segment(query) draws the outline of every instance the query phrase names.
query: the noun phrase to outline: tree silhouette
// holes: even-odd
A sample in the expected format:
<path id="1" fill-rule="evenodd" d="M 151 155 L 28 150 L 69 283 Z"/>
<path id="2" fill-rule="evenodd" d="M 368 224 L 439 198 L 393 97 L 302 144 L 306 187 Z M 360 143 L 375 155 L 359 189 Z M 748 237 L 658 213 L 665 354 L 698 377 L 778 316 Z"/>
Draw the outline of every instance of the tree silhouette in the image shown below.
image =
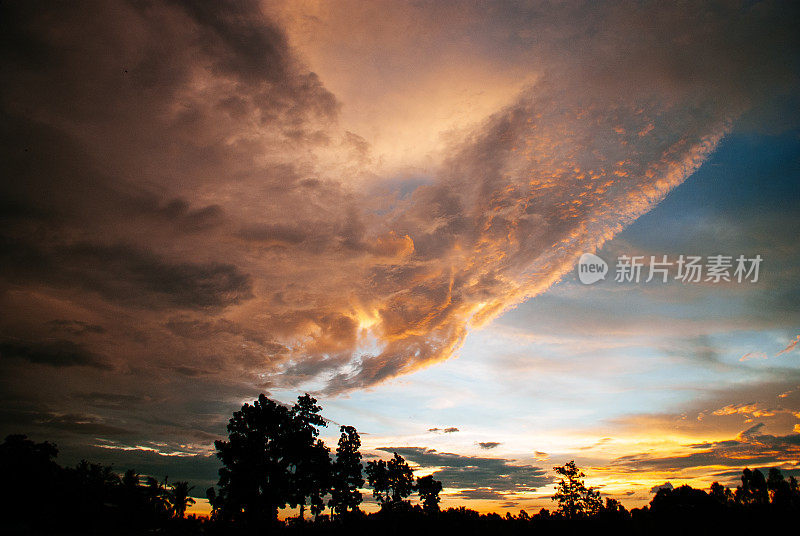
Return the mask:
<path id="1" fill-rule="evenodd" d="M 373 489 L 373 497 L 382 505 L 387 504 L 390 500 L 388 476 L 388 470 L 385 460 L 374 460 L 367 463 L 365 471 L 367 476 L 367 480 L 369 484 Z"/>
<path id="2" fill-rule="evenodd" d="M 404 458 L 395 452 L 393 458 L 387 462 L 388 476 L 388 481 L 391 492 L 391 498 L 393 503 L 400 503 L 414 491 L 414 486 L 413 471 L 408 465 Z"/>
<path id="3" fill-rule="evenodd" d="M 148 476 L 145 481 L 145 485 L 144 494 L 152 516 L 156 518 L 168 514 L 171 510 L 171 506 L 169 500 L 169 492 L 166 485 L 168 479 L 166 477 L 163 485 L 154 477 Z"/>
<path id="4" fill-rule="evenodd" d="M 177 481 L 173 484 L 169 493 L 170 501 L 172 508 L 173 515 L 178 518 L 183 518 L 187 507 L 196 503 L 195 499 L 189 496 L 189 493 L 195 486 L 190 487 L 187 481 Z"/>
<path id="5" fill-rule="evenodd" d="M 395 452 L 392 459 L 387 462 L 383 460 L 369 461 L 366 470 L 368 481 L 373 490 L 373 496 L 383 507 L 388 506 L 393 508 L 399 506 L 414 490 L 413 472 L 404 459 Z"/>
<path id="6" fill-rule="evenodd" d="M 123 488 L 133 491 L 138 491 L 140 484 L 140 475 L 133 469 L 128 469 L 123 475 L 121 482 Z"/>
<path id="7" fill-rule="evenodd" d="M 229 441 L 214 441 L 218 457 L 224 465 L 219 472 L 218 491 L 213 489 L 208 492 L 215 518 L 246 523 L 257 530 L 276 525 L 278 510 L 288 505 L 303 506 L 309 498 L 313 512 L 319 513 L 324 505 L 322 498 L 327 491 L 330 478 L 330 461 L 327 447 L 317 439 L 317 427 L 325 424 L 315 400 L 308 395 L 301 396 L 291 409 L 269 399 L 263 394 L 252 404 L 244 404 L 241 410 L 234 413 L 228 424 Z"/>
<path id="8" fill-rule="evenodd" d="M 730 488 L 723 486 L 717 482 L 711 484 L 709 495 L 721 504 L 726 505 L 734 501 L 733 494 Z"/>
<path id="9" fill-rule="evenodd" d="M 558 502 L 559 507 L 557 512 L 568 519 L 572 519 L 597 514 L 602 507 L 602 502 L 598 491 L 586 487 L 583 480 L 586 476 L 576 465 L 573 460 L 562 466 L 553 467 L 555 471 L 563 477 L 557 486 L 556 492 L 552 499 Z"/>
<path id="10" fill-rule="evenodd" d="M 146 501 L 142 491 L 140 475 L 134 469 L 128 469 L 123 475 L 121 479 L 120 499 L 122 511 L 127 523 L 131 525 L 135 524 L 145 512 L 146 508 Z"/>
<path id="11" fill-rule="evenodd" d="M 351 426 L 340 426 L 341 433 L 336 450 L 336 459 L 333 465 L 333 474 L 331 496 L 329 505 L 337 515 L 343 516 L 358 511 L 362 498 L 359 488 L 364 485 L 362 458 L 359 450 L 361 445 L 360 438 L 355 428 Z"/>
<path id="12" fill-rule="evenodd" d="M 621 502 L 615 499 L 607 497 L 605 500 L 605 504 L 600 512 L 600 514 L 604 519 L 618 522 L 629 518 L 630 514 Z"/>
<path id="13" fill-rule="evenodd" d="M 438 512 L 440 499 L 439 494 L 442 490 L 442 483 L 434 479 L 432 475 L 428 475 L 423 477 L 417 478 L 416 485 L 420 498 L 423 504 L 423 508 L 426 512 L 433 513 Z"/>
<path id="14" fill-rule="evenodd" d="M 780 470 L 776 468 L 771 468 L 768 473 L 767 480 L 767 486 L 771 503 L 781 508 L 786 508 L 790 507 L 792 500 L 792 493 L 790 483 L 785 480 Z"/>
<path id="15" fill-rule="evenodd" d="M 218 457 L 224 465 L 219 471 L 219 493 L 213 493 L 212 506 L 221 519 L 244 522 L 258 528 L 267 526 L 277 521 L 277 510 L 286 505 L 290 492 L 288 450 L 289 444 L 287 434 L 292 425 L 289 409 L 270 400 L 262 394 L 253 404 L 244 404 L 241 410 L 234 413 L 227 426 L 229 441 L 214 441 Z"/>
<path id="16" fill-rule="evenodd" d="M 738 503 L 746 505 L 763 505 L 769 503 L 769 494 L 766 480 L 762 472 L 757 469 L 751 471 L 749 468 L 744 468 L 741 478 L 742 485 L 738 486 L 735 494 L 735 498 Z"/>
<path id="17" fill-rule="evenodd" d="M 306 504 L 310 504 L 311 513 L 316 516 L 320 514 L 324 508 L 323 497 L 330 491 L 332 470 L 329 449 L 321 440 L 317 439 L 319 432 L 317 427 L 326 427 L 326 421 L 320 414 L 322 408 L 316 404 L 317 400 L 306 393 L 300 397 L 292 409 L 293 429 L 288 455 L 291 463 L 291 487 L 294 492 L 289 504 L 300 507 L 300 514 L 302 518 Z"/>
<path id="18" fill-rule="evenodd" d="M 121 479 L 110 467 L 92 463 L 82 460 L 74 469 L 65 471 L 65 476 L 73 490 L 73 500 L 77 503 L 73 506 L 87 516 L 96 518 L 100 517 L 105 505 L 112 502 L 113 487 L 119 486 Z"/>
<path id="19" fill-rule="evenodd" d="M 800 510 L 800 486 L 794 476 L 789 476 L 789 487 L 791 499 L 791 507 L 794 509 Z"/>
<path id="20" fill-rule="evenodd" d="M 0 488 L 0 506 L 9 513 L 13 513 L 23 519 L 30 519 L 40 511 L 41 505 L 37 503 L 56 486 L 61 468 L 53 461 L 58 453 L 57 446 L 49 442 L 35 443 L 23 435 L 9 435 L 0 446 L 0 473 L 4 482 Z M 39 498 L 35 501 L 30 500 L 35 497 Z"/>
<path id="21" fill-rule="evenodd" d="M 663 518 L 676 517 L 695 518 L 698 514 L 714 512 L 721 507 L 715 498 L 701 490 L 693 488 L 687 485 L 683 485 L 675 488 L 660 488 L 650 503 L 651 512 Z"/>

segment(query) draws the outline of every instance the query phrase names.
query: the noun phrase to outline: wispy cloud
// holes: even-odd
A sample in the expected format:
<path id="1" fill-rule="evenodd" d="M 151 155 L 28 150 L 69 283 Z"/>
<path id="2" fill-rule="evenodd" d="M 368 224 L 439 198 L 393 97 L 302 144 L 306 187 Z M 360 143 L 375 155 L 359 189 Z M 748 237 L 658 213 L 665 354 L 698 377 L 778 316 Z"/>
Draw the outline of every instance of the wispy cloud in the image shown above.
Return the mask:
<path id="1" fill-rule="evenodd" d="M 777 353 L 776 357 L 794 350 L 799 342 L 800 342 L 800 335 L 798 335 L 794 340 L 790 341 L 788 345 L 782 350 Z"/>

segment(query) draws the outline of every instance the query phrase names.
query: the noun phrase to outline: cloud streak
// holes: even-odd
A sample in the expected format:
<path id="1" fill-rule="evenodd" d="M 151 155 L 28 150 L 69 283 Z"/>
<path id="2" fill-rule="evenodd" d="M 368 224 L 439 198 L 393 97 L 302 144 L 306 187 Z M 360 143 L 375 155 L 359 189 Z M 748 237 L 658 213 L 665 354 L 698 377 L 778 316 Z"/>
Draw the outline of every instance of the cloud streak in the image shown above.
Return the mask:
<path id="1" fill-rule="evenodd" d="M 800 335 L 798 335 L 794 340 L 790 341 L 788 345 L 782 350 L 777 353 L 776 357 L 792 351 L 796 348 L 797 345 L 800 341 Z"/>

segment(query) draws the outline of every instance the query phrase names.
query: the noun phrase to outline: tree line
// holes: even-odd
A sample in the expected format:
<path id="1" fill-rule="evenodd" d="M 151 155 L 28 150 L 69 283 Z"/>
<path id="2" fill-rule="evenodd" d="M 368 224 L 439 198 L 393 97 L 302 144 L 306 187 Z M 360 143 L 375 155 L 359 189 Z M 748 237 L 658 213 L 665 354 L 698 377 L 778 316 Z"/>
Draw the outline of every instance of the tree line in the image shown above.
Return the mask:
<path id="1" fill-rule="evenodd" d="M 628 511 L 620 502 L 607 496 L 604 501 L 599 490 L 585 485 L 585 475 L 573 461 L 553 469 L 558 476 L 553 511 L 544 508 L 532 516 L 523 510 L 517 515 L 482 514 L 463 507 L 440 510 L 442 483 L 429 476 L 415 478 L 409 465 L 397 452 L 388 460 L 376 459 L 363 464 L 359 434 L 353 426 L 340 426 L 340 435 L 334 454 L 319 437 L 320 428 L 328 426 L 315 399 L 306 393 L 291 407 L 262 396 L 234 413 L 227 426 L 228 439 L 214 442 L 221 465 L 218 483 L 206 492 L 213 511 L 209 519 L 186 516 L 186 509 L 194 503 L 189 483 L 140 475 L 131 469 L 121 474 L 110 467 L 82 461 L 74 467 L 62 467 L 55 462 L 58 450 L 51 442 L 36 443 L 21 435 L 9 435 L 0 446 L 0 526 L 19 534 L 107 532 L 137 534 L 154 530 L 178 534 L 266 534 L 271 532 L 337 534 L 356 530 L 369 533 L 428 534 L 456 531 L 466 534 L 528 534 L 532 531 L 580 531 L 605 527 L 623 533 L 656 533 L 668 529 L 705 527 L 709 529 L 759 527 L 769 523 L 796 522 L 800 513 L 800 491 L 797 480 L 772 467 L 766 475 L 758 469 L 745 469 L 735 490 L 714 482 L 707 491 L 685 486 L 660 488 L 648 505 Z M 381 510 L 367 515 L 361 509 L 363 486 L 368 485 Z M 299 515 L 281 522 L 277 513 L 286 507 L 297 508 Z M 407 499 L 417 492 L 419 501 L 414 505 Z"/>

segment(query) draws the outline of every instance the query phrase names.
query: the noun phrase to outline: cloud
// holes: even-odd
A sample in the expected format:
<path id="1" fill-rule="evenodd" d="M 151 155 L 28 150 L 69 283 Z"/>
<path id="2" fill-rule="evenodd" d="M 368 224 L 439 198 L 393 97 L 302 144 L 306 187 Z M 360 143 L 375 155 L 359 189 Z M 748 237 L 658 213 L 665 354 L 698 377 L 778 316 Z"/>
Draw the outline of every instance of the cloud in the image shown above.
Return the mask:
<path id="1" fill-rule="evenodd" d="M 433 427 L 435 428 L 430 428 L 429 427 L 428 432 L 435 433 L 443 433 L 447 434 L 459 432 L 459 428 L 455 427 L 449 427 L 443 428 Z"/>
<path id="2" fill-rule="evenodd" d="M 486 65 L 513 63 L 514 85 L 503 88 L 506 98 L 460 125 L 422 159 L 413 147 L 401 147 L 429 164 L 412 178 L 381 167 L 380 138 L 395 130 L 379 124 L 358 133 L 340 121 L 346 107 L 388 111 L 377 102 L 342 102 L 290 45 L 283 19 L 255 1 L 208 5 L 117 1 L 51 5 L 3 4 L 0 55 L 5 79 L 0 92 L 0 147 L 6 179 L 0 185 L 0 267 L 3 355 L 53 368 L 1 384 L 3 397 L 32 403 L 44 379 L 73 416 L 91 402 L 102 419 L 141 422 L 147 434 L 162 434 L 162 424 L 144 414 L 171 414 L 182 437 L 224 429 L 224 415 L 256 392 L 271 388 L 313 389 L 335 394 L 367 387 L 454 356 L 468 333 L 559 281 L 582 252 L 598 248 L 696 171 L 742 112 L 792 88 L 796 32 L 790 16 L 764 5 L 741 10 L 723 6 L 711 21 L 702 6 L 651 11 L 627 2 L 589 9 L 566 6 L 552 10 L 507 6 L 490 13 L 461 6 L 405 5 L 386 9 L 413 28 L 438 29 L 413 49 L 413 36 L 400 35 L 391 44 L 413 56 L 427 56 L 426 72 L 437 73 L 450 58 L 421 52 L 466 39 L 456 72 L 480 55 Z M 122 412 L 71 395 L 108 390 L 150 398 Z M 417 63 L 411 65 L 390 74 L 416 84 Z M 358 86 L 375 85 L 382 94 L 390 86 L 357 76 Z M 496 43 L 471 42 L 477 33 L 494 36 Z M 531 83 L 518 92 L 522 77 Z"/>
<path id="3" fill-rule="evenodd" d="M 790 341 L 788 345 L 782 350 L 776 354 L 776 357 L 783 354 L 793 351 L 796 347 L 797 345 L 800 341 L 800 335 L 798 335 L 794 340 Z"/>
<path id="4" fill-rule="evenodd" d="M 778 410 L 773 410 L 762 408 L 757 404 L 732 404 L 713 411 L 713 414 L 718 416 L 740 414 L 757 418 L 774 416 Z"/>
<path id="5" fill-rule="evenodd" d="M 5 409 L 1 412 L 4 424 L 12 423 L 16 426 L 28 430 L 32 428 L 36 430 L 45 430 L 63 432 L 85 436 L 99 436 L 97 435 L 116 437 L 133 435 L 135 431 L 110 424 L 103 419 L 94 415 L 56 412 L 42 412 L 34 410 L 17 411 Z"/>
<path id="6" fill-rule="evenodd" d="M 656 493 L 660 490 L 663 489 L 670 490 L 674 489 L 674 486 L 669 482 L 665 482 L 664 484 L 653 486 L 649 491 L 651 494 Z"/>
<path id="7" fill-rule="evenodd" d="M 101 358 L 80 345 L 68 340 L 62 340 L 41 343 L 35 342 L 30 343 L 7 340 L 0 343 L 0 355 L 4 359 L 21 359 L 36 364 L 41 364 L 57 368 L 72 367 L 89 367 L 101 369 L 106 369 L 110 368 Z"/>
<path id="8" fill-rule="evenodd" d="M 90 393 L 77 393 L 73 397 L 85 403 L 89 406 L 104 408 L 124 409 L 140 403 L 146 400 L 144 396 L 116 393 L 88 392 Z"/>
<path id="9" fill-rule="evenodd" d="M 82 335 L 88 333 L 104 334 L 107 331 L 101 326 L 93 324 L 84 321 L 72 320 L 58 319 L 47 322 L 53 331 L 63 331 L 73 335 Z"/>
<path id="10" fill-rule="evenodd" d="M 501 445 L 503 443 L 497 442 L 479 442 L 478 445 L 483 449 L 491 450 Z"/>
<path id="11" fill-rule="evenodd" d="M 497 458 L 485 458 L 446 453 L 420 447 L 383 447 L 378 450 L 390 453 L 396 452 L 408 460 L 424 468 L 436 468 L 433 477 L 442 482 L 445 488 L 456 489 L 458 497 L 474 499 L 509 499 L 520 493 L 533 491 L 550 483 L 551 479 L 542 468 L 530 465 L 517 464 L 512 460 Z"/>
<path id="12" fill-rule="evenodd" d="M 161 453 L 158 446 L 138 448 L 106 448 L 101 445 L 94 445 L 77 452 L 72 449 L 61 449 L 59 456 L 59 462 L 65 465 L 75 463 L 83 457 L 97 463 L 112 465 L 120 471 L 130 468 L 134 469 L 141 475 L 152 476 L 162 480 L 167 475 L 171 481 L 184 480 L 189 481 L 195 488 L 193 495 L 197 497 L 204 497 L 206 489 L 217 484 L 220 463 L 214 454 L 199 454 L 184 456 L 169 456 Z"/>
<path id="13" fill-rule="evenodd" d="M 705 468 L 710 466 L 742 468 L 746 466 L 780 465 L 786 463 L 792 463 L 800 452 L 800 435 L 796 434 L 777 436 L 762 433 L 763 423 L 759 423 L 741 432 L 733 439 L 687 445 L 693 451 L 689 454 L 673 456 L 661 456 L 650 454 L 638 454 L 623 456 L 612 461 L 611 465 L 616 469 L 630 471 L 672 471 L 676 472 L 696 468 Z"/>
<path id="14" fill-rule="evenodd" d="M 748 352 L 740 358 L 739 362 L 741 362 L 753 359 L 767 359 L 767 354 L 764 352 Z M 775 354 L 775 357 L 788 353 L 794 350 L 800 340 L 800 334 L 795 339 L 791 340 L 785 348 Z"/>
<path id="15" fill-rule="evenodd" d="M 173 307 L 178 308 L 199 309 L 229 306 L 252 297 L 250 276 L 242 273 L 233 265 L 217 262 L 206 263 L 168 262 L 144 250 L 127 245 L 103 245 L 79 243 L 48 249 L 35 250 L 23 244 L 6 244 L 5 268 L 10 271 L 8 279 L 24 282 L 32 277 L 39 281 L 72 289 L 78 287 L 88 293 L 95 292 L 111 301 L 136 307 L 157 308 Z"/>

